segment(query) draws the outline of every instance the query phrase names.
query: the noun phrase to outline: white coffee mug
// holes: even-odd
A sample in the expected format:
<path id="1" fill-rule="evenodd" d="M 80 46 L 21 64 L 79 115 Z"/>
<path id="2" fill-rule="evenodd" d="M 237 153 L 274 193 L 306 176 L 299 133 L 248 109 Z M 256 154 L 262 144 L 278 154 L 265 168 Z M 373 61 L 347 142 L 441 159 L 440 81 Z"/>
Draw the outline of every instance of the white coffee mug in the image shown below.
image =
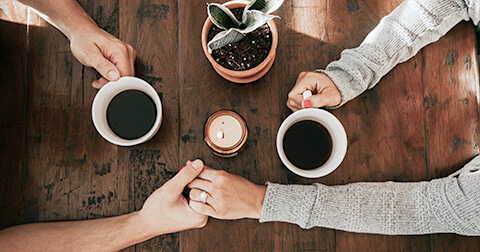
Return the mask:
<path id="1" fill-rule="evenodd" d="M 334 171 L 342 162 L 345 156 L 347 148 L 347 136 L 344 128 L 340 121 L 332 114 L 322 109 L 310 108 L 302 109 L 292 114 L 285 119 L 278 130 L 276 142 L 277 144 L 277 151 L 283 164 L 290 170 L 296 174 L 308 178 L 316 178 L 325 176 Z M 328 131 L 332 139 L 332 153 L 326 162 L 319 167 L 312 169 L 301 169 L 292 164 L 286 157 L 283 146 L 283 141 L 286 131 L 293 125 L 298 122 L 308 120 L 317 122 L 324 126 Z"/>
<path id="2" fill-rule="evenodd" d="M 114 82 L 110 82 L 105 85 L 99 90 L 94 99 L 92 106 L 92 119 L 95 127 L 101 136 L 111 143 L 121 146 L 133 146 L 147 141 L 155 135 L 159 129 L 162 121 L 162 106 L 160 98 L 154 88 L 148 83 L 141 79 L 134 77 L 123 77 Z M 118 136 L 112 131 L 107 122 L 107 108 L 113 98 L 118 94 L 127 90 L 138 90 L 143 92 L 149 96 L 155 104 L 156 110 L 156 118 L 153 126 L 146 134 L 139 138 L 130 140 L 124 139 Z"/>

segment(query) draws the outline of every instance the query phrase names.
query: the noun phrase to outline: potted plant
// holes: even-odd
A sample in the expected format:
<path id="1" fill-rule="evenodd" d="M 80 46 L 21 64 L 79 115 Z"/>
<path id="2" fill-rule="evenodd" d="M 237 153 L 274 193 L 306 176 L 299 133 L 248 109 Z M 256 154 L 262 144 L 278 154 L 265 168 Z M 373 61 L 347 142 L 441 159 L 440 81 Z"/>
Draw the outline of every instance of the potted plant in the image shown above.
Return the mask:
<path id="1" fill-rule="evenodd" d="M 205 55 L 219 75 L 230 81 L 237 83 L 247 83 L 252 82 L 264 76 L 269 70 L 274 62 L 278 40 L 278 36 L 277 29 L 273 20 L 276 16 L 270 14 L 276 10 L 282 5 L 284 0 L 252 0 L 251 2 L 247 1 L 231 1 L 221 5 L 216 3 L 207 5 L 208 18 L 205 21 L 202 32 L 202 45 Z"/>

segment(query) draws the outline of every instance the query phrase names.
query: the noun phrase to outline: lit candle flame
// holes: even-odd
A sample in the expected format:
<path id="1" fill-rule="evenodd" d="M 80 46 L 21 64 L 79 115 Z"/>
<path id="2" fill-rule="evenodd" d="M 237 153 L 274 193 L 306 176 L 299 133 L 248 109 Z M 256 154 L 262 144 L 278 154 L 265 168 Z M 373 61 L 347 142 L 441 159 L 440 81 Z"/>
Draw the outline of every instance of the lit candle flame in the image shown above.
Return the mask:
<path id="1" fill-rule="evenodd" d="M 224 138 L 224 134 L 223 129 L 221 131 L 216 134 L 217 138 L 222 139 Z"/>

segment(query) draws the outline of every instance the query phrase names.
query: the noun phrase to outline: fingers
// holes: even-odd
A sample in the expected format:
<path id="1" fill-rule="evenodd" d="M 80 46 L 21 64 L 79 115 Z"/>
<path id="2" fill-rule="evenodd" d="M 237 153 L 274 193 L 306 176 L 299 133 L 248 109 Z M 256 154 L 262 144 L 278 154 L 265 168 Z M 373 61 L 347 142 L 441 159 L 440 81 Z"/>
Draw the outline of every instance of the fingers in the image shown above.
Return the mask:
<path id="1" fill-rule="evenodd" d="M 214 180 L 215 177 L 218 176 L 218 172 L 220 171 L 211 168 L 205 165 L 204 164 L 204 168 L 202 172 L 202 173 L 199 174 L 198 178 L 200 178 L 204 180 L 210 181 Z M 190 161 L 187 161 L 186 164 L 189 165 L 193 162 Z"/>
<path id="2" fill-rule="evenodd" d="M 195 188 L 190 191 L 189 196 L 190 200 L 195 200 L 193 201 L 202 202 L 203 204 L 200 194 L 205 190 L 200 190 Z M 215 200 L 212 196 L 207 190 L 207 195 L 206 204 L 208 204 L 212 206 L 215 206 L 216 204 Z"/>
<path id="3" fill-rule="evenodd" d="M 298 98 L 292 99 L 294 98 L 289 98 L 287 101 L 286 106 L 291 110 L 294 112 L 300 109 L 302 109 L 302 105 L 301 100 L 303 98 Z"/>
<path id="4" fill-rule="evenodd" d="M 341 102 L 340 101 L 336 95 L 331 91 L 331 90 L 328 89 L 324 90 L 320 93 L 312 96 L 304 100 L 302 103 L 303 108 L 308 108 L 312 107 L 314 108 L 318 108 L 326 106 L 333 106 L 337 105 Z"/>
<path id="5" fill-rule="evenodd" d="M 102 54 L 97 54 L 91 57 L 91 64 L 93 68 L 94 68 L 105 78 L 110 81 L 115 81 L 119 79 L 120 77 L 120 73 L 116 66 L 111 62 L 105 58 Z"/>
<path id="6" fill-rule="evenodd" d="M 308 72 L 301 72 L 298 77 L 294 87 L 292 89 L 288 94 L 287 107 L 293 111 L 296 111 L 303 108 L 302 105 L 303 95 L 302 95 L 304 91 L 309 90 L 314 91 L 314 90 L 311 86 L 310 82 L 307 77 Z"/>
<path id="7" fill-rule="evenodd" d="M 112 65 L 115 67 L 116 75 L 115 75 L 107 70 L 101 70 L 107 68 L 107 63 L 100 59 L 96 59 L 97 61 L 101 61 L 104 63 L 98 63 L 97 66 L 93 64 L 92 65 L 103 77 L 98 80 L 93 82 L 92 86 L 96 88 L 100 88 L 110 81 L 114 81 L 118 80 L 121 76 L 134 76 L 135 72 L 134 63 L 135 63 L 136 53 L 132 46 L 123 43 L 115 48 L 117 49 L 110 49 L 114 52 L 109 55 L 107 53 L 103 54 L 104 60 L 108 61 L 108 67 L 112 67 Z M 104 73 L 107 72 L 107 75 Z"/>
<path id="8" fill-rule="evenodd" d="M 189 204 L 191 208 L 195 211 L 200 214 L 212 216 L 216 216 L 216 212 L 214 208 L 211 206 L 207 204 L 204 204 L 200 202 L 194 201 L 190 201 Z"/>
<path id="9" fill-rule="evenodd" d="M 102 87 L 109 82 L 108 80 L 103 77 L 102 76 L 99 80 L 95 80 L 92 84 L 93 87 L 98 89 Z"/>
<path id="10" fill-rule="evenodd" d="M 73 55 L 84 65 L 94 68 L 104 77 L 94 82 L 91 85 L 98 88 L 110 81 L 116 81 L 123 76 L 134 76 L 135 72 L 134 66 L 136 53 L 132 46 L 125 43 L 100 28 L 94 28 L 87 31 L 80 31 L 73 34 L 70 39 L 71 43 L 70 45 Z"/>
<path id="11" fill-rule="evenodd" d="M 94 80 L 96 81 L 92 82 L 92 87 L 97 88 L 95 89 L 100 89 L 102 87 L 98 82 L 98 80 Z"/>
<path id="12" fill-rule="evenodd" d="M 200 173 L 198 177 L 205 180 L 210 181 L 214 181 L 217 176 L 218 178 L 219 173 L 223 172 L 220 170 L 216 170 L 209 167 L 205 166 L 204 170 Z"/>
<path id="13" fill-rule="evenodd" d="M 191 189 L 189 194 L 189 198 L 192 200 L 198 201 L 201 202 L 201 198 L 200 194 L 204 191 L 202 190 L 201 190 L 194 188 L 195 189 Z M 210 194 L 209 196 L 207 191 L 207 202 L 210 195 L 211 196 Z"/>
<path id="14" fill-rule="evenodd" d="M 203 162 L 200 160 L 195 160 L 190 166 L 186 166 L 182 168 L 177 175 L 167 182 L 166 186 L 170 187 L 173 193 L 178 193 L 180 194 L 188 184 L 194 180 L 203 169 Z"/>
<path id="15" fill-rule="evenodd" d="M 196 189 L 207 191 L 207 192 L 212 191 L 212 183 L 209 181 L 202 179 L 197 178 L 187 185 L 191 189 L 197 188 Z"/>
<path id="16" fill-rule="evenodd" d="M 123 76 L 133 76 L 134 74 L 134 67 L 130 58 L 130 51 L 129 46 L 125 45 L 125 47 L 121 49 L 117 49 L 117 50 L 112 56 L 112 61 L 118 69 L 120 71 L 120 75 Z"/>
<path id="17" fill-rule="evenodd" d="M 132 46 L 128 46 L 130 62 L 132 72 L 132 76 L 136 75 L 135 74 L 135 67 L 134 67 L 136 56 L 136 52 Z"/>
<path id="18" fill-rule="evenodd" d="M 315 87 L 310 84 L 311 81 L 307 79 L 311 79 L 307 76 L 309 73 L 310 72 L 301 72 L 297 78 L 296 82 L 290 93 L 297 95 L 302 95 L 303 92 L 307 90 L 311 90 L 315 88 Z"/>
<path id="19" fill-rule="evenodd" d="M 294 90 L 295 88 L 288 94 L 288 99 L 286 104 L 288 108 L 295 112 L 296 111 L 300 109 L 302 109 L 302 103 L 303 97 L 302 93 L 306 90 L 298 91 Z"/>
<path id="20" fill-rule="evenodd" d="M 340 92 L 336 86 L 330 78 L 326 75 L 322 73 L 314 72 L 301 72 L 299 76 L 295 85 L 290 92 L 288 96 L 287 104 L 286 104 L 288 108 L 295 112 L 296 111 L 303 108 L 318 108 L 326 106 L 335 106 L 341 103 L 341 96 Z M 317 94 L 303 101 L 303 91 L 309 90 Z"/>

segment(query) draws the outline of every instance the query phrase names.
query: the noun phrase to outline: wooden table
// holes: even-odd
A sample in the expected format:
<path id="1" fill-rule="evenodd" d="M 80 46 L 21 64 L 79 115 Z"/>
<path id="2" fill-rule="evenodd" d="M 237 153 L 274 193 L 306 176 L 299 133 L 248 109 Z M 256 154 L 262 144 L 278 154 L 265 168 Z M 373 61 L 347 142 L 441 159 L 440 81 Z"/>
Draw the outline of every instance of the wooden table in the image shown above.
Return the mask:
<path id="1" fill-rule="evenodd" d="M 140 209 L 147 195 L 171 178 L 187 159 L 201 158 L 210 166 L 243 176 L 256 183 L 272 182 L 309 184 L 315 182 L 335 185 L 361 181 L 421 181 L 445 176 L 460 168 L 479 152 L 479 85 L 475 35 L 472 23 L 461 23 L 438 42 L 423 49 L 411 60 L 398 66 L 383 78 L 378 86 L 333 112 L 342 121 L 348 134 L 349 146 L 345 160 L 335 172 L 321 179 L 304 179 L 293 174 L 282 166 L 275 149 L 276 132 L 283 119 L 291 113 L 285 106 L 286 98 L 300 71 L 322 68 L 339 57 L 342 49 L 356 47 L 384 16 L 400 4 L 402 0 L 334 1 L 302 0 L 287 0 L 277 13 L 282 19 L 276 21 L 280 37 L 275 64 L 265 77 L 253 84 L 237 85 L 224 80 L 214 71 L 202 52 L 200 41 L 201 28 L 206 16 L 206 0 L 177 1 L 173 0 L 134 1 L 118 0 L 80 0 L 81 4 L 100 26 L 130 44 L 137 50 L 136 75 L 152 84 L 161 96 L 164 108 L 164 121 L 158 134 L 147 143 L 128 148 L 115 146 L 107 142 L 96 132 L 91 120 L 91 104 L 96 92 L 89 84 L 99 76 L 94 70 L 83 66 L 72 56 L 67 39 L 57 30 L 21 8 L 9 19 L 21 20 L 30 17 L 29 26 L 5 21 L 0 22 L 1 83 L 0 92 L 1 137 L 0 208 L 1 228 L 16 224 L 38 221 L 89 219 L 118 215 Z M 359 251 L 371 250 L 386 251 L 479 251 L 480 239 L 452 235 L 388 236 L 350 233 L 322 228 L 303 230 L 295 225 L 280 223 L 259 224 L 257 220 L 222 221 L 211 219 L 205 228 L 161 236 L 126 249 L 132 251 Z M 244 116 L 249 126 L 249 139 L 246 147 L 236 158 L 224 159 L 215 156 L 204 143 L 202 129 L 207 116 L 218 109 L 233 109 Z"/>

